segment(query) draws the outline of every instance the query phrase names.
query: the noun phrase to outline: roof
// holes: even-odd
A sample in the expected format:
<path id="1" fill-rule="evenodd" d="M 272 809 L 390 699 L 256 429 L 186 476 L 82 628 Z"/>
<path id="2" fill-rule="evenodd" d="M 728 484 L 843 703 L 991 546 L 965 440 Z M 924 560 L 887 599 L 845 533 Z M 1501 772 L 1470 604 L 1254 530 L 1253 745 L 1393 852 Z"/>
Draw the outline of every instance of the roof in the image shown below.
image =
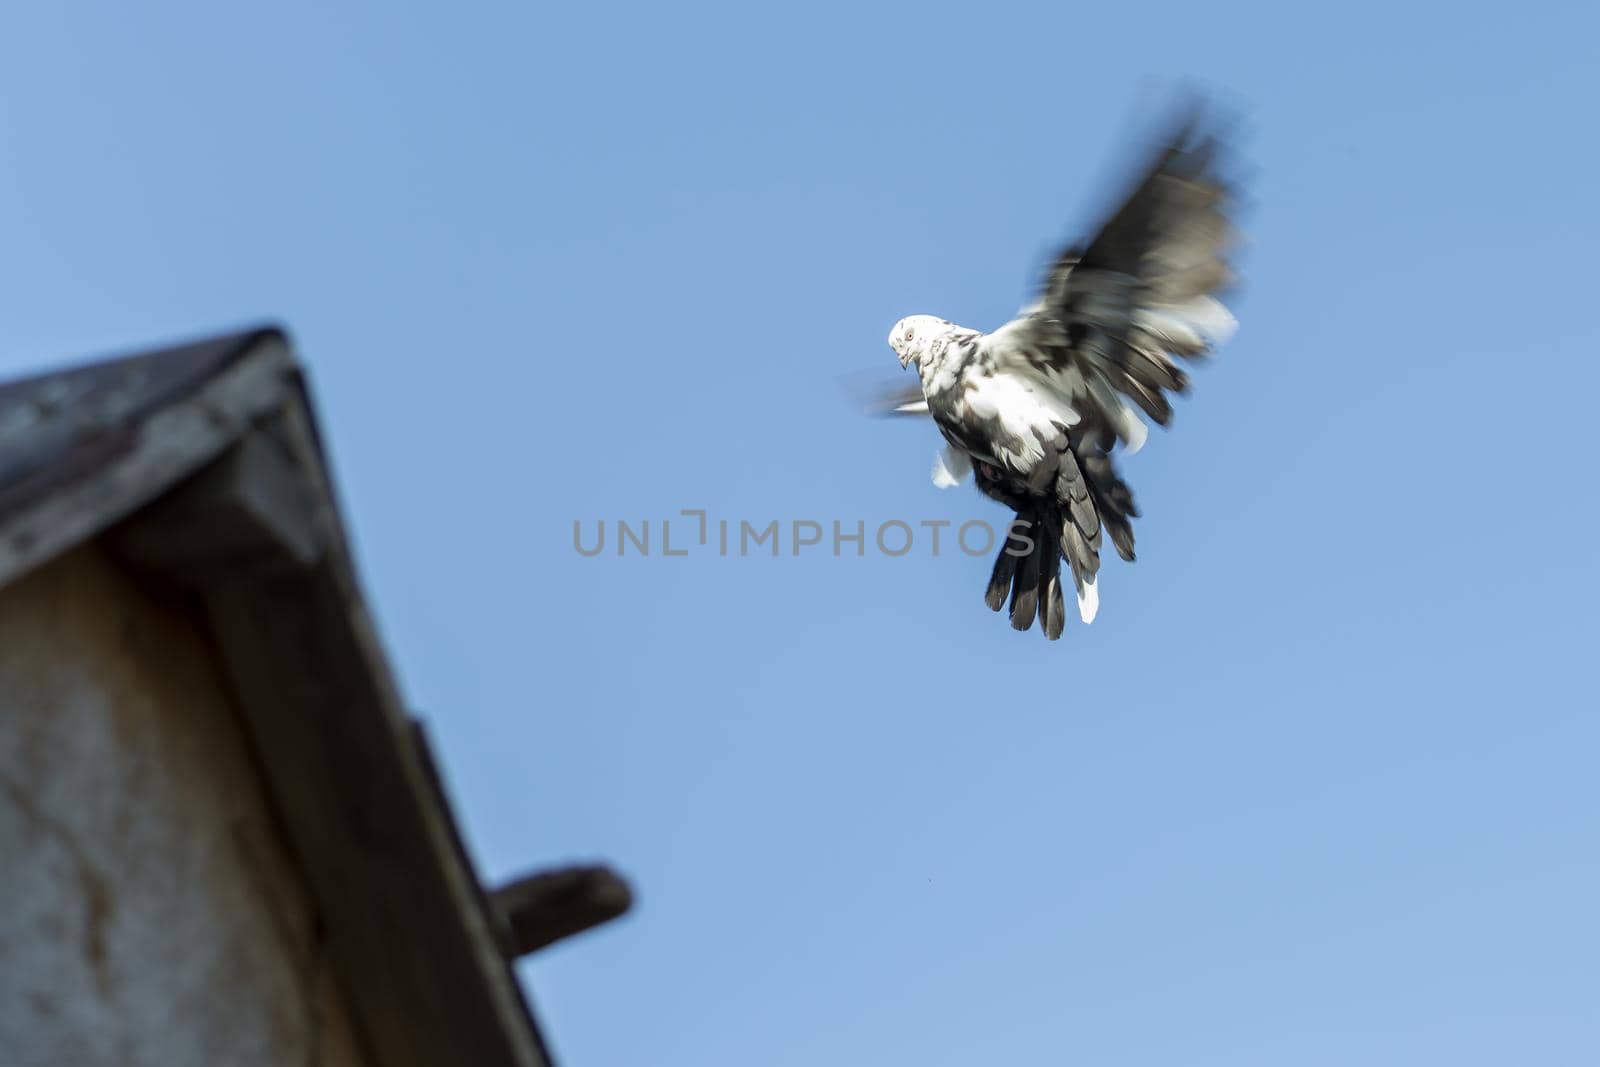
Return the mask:
<path id="1" fill-rule="evenodd" d="M 268 325 L 132 357 L 101 361 L 0 386 L 0 586 L 92 538 L 100 538 L 132 567 L 190 591 L 202 602 L 251 739 L 374 1050 L 384 1065 L 463 1063 L 537 1066 L 550 1062 L 528 1004 L 510 966 L 515 955 L 627 910 L 628 888 L 604 868 L 527 878 L 497 895 L 484 892 L 463 846 L 420 726 L 405 709 L 361 594 L 305 380 L 285 331 Z"/>
<path id="2" fill-rule="evenodd" d="M 55 555 L 43 542 L 54 540 L 37 526 L 48 514 L 29 515 L 32 508 L 138 452 L 141 437 L 165 428 L 153 422 L 164 410 L 202 391 L 203 386 L 248 354 L 276 348 L 287 359 L 287 343 L 281 332 L 269 327 L 209 339 L 143 355 L 102 361 L 0 385 L 0 582 L 31 565 L 38 554 Z M 228 444 L 241 427 L 216 426 L 213 433 L 195 433 L 174 462 L 159 463 L 126 492 L 91 509 L 98 520 L 115 520 L 136 504 L 164 490 Z M 59 532 L 60 538 L 82 539 L 76 526 Z M 259 401 L 269 400 L 263 390 L 255 389 Z"/>

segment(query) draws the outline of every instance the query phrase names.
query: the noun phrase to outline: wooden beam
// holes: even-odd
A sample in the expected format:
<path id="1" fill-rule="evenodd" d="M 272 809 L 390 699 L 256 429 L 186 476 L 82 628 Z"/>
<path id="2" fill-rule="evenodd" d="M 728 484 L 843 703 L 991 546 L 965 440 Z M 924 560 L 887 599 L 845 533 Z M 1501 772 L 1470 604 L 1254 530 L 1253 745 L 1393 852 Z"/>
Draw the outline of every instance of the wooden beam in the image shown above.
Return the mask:
<path id="1" fill-rule="evenodd" d="M 619 917 L 631 909 L 632 891 L 623 879 L 608 867 L 601 865 L 587 865 L 534 873 L 503 886 L 490 894 L 494 905 L 504 917 L 512 937 L 510 948 L 515 957 L 525 955 Z"/>

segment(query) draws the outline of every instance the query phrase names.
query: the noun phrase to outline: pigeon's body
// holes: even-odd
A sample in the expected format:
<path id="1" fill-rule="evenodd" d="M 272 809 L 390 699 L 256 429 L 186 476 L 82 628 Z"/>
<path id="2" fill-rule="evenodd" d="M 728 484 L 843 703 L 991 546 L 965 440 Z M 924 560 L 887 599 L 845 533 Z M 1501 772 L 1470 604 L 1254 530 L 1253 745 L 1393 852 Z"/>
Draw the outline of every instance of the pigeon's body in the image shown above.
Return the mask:
<path id="1" fill-rule="evenodd" d="M 1124 559 L 1133 560 L 1133 498 L 1112 462 L 1113 452 L 1138 450 L 1147 432 L 1139 411 L 1164 426 L 1172 414 L 1168 394 L 1185 392 L 1188 380 L 1173 358 L 1197 358 L 1231 333 L 1234 320 L 1214 295 L 1232 279 L 1224 257 L 1233 241 L 1224 186 L 1214 171 L 1219 145 L 1184 126 L 1112 219 L 1086 247 L 1069 249 L 1056 259 L 1039 303 L 988 335 L 926 314 L 900 320 L 888 338 L 904 366 L 916 363 L 922 392 L 895 410 L 930 415 L 949 445 L 934 464 L 935 483 L 955 486 L 971 472 L 980 491 L 1015 510 L 1021 534 L 1001 549 L 986 601 L 998 611 L 1011 591 L 1011 623 L 1026 630 L 1037 614 L 1048 637 L 1059 637 L 1065 621 L 1059 561 L 1067 559 L 1084 621 L 1092 621 L 1098 602 L 1099 546 L 1107 536 Z"/>

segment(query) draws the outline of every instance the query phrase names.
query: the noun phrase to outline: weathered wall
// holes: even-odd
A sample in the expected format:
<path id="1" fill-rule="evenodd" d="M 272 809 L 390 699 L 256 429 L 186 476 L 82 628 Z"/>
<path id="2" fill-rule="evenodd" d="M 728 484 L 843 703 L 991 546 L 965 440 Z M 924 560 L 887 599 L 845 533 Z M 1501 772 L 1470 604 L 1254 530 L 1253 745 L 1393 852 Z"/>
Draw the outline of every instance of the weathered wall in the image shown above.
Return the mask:
<path id="1" fill-rule="evenodd" d="M 336 1067 L 365 1063 L 345 999 L 321 951 L 309 904 L 273 817 L 209 643 L 186 606 L 131 578 L 94 547 L 72 553 L 0 591 L 0 1064 L 10 1067 L 297 1065 Z"/>

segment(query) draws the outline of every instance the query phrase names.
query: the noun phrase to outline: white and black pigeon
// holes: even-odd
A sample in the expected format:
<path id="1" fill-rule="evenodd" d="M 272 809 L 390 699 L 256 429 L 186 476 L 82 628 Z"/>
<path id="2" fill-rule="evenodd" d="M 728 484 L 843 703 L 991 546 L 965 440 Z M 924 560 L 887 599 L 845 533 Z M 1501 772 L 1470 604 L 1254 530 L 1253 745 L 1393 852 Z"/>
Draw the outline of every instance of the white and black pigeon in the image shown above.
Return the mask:
<path id="1" fill-rule="evenodd" d="M 972 474 L 979 490 L 1015 511 L 1014 534 L 1000 548 L 985 599 L 998 612 L 1009 598 L 1012 627 L 1026 631 L 1037 616 L 1048 639 L 1059 639 L 1065 624 L 1060 559 L 1068 562 L 1082 620 L 1091 623 L 1098 608 L 1099 551 L 1107 536 L 1123 560 L 1135 559 L 1131 520 L 1140 513 L 1112 458 L 1117 451 L 1136 452 L 1147 436 L 1141 413 L 1165 427 L 1173 413 L 1168 395 L 1187 392 L 1188 378 L 1176 360 L 1196 360 L 1230 337 L 1237 323 L 1217 297 L 1234 283 L 1228 257 L 1236 242 L 1231 187 L 1221 174 L 1223 147 L 1219 136 L 1203 128 L 1197 107 L 1189 111 L 1095 237 L 1056 256 L 1038 302 L 990 334 L 926 314 L 902 318 L 887 337 L 903 368 L 916 365 L 921 389 L 889 404 L 893 412 L 931 416 L 948 444 L 935 463 L 933 478 L 940 487 L 954 486 Z"/>

